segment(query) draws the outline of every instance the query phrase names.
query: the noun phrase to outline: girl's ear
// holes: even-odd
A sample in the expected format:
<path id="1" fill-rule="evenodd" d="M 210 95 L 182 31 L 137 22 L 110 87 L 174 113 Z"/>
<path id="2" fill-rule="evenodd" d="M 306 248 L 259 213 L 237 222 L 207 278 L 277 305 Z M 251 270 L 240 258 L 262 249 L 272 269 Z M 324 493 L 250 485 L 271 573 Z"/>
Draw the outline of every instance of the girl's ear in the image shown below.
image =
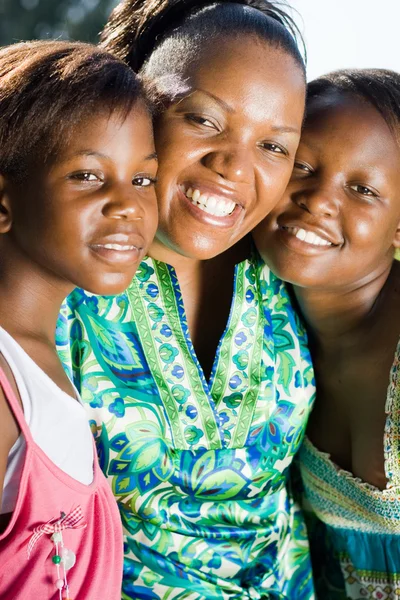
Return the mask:
<path id="1" fill-rule="evenodd" d="M 7 189 L 6 181 L 3 175 L 0 174 L 0 234 L 7 233 L 11 229 L 12 223 L 12 219 L 11 208 L 8 194 Z"/>

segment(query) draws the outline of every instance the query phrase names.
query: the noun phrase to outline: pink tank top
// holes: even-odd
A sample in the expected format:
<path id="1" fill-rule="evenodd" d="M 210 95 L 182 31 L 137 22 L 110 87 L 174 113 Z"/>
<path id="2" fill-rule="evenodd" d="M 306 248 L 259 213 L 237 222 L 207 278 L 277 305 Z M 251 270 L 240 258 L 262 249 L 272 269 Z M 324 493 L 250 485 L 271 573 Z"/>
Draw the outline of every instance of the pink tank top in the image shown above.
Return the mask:
<path id="1" fill-rule="evenodd" d="M 5 600 L 58 600 L 62 598 L 73 600 L 121 600 L 123 550 L 122 527 L 116 503 L 96 459 L 94 463 L 94 477 L 91 485 L 84 485 L 65 473 L 53 463 L 33 440 L 24 418 L 23 412 L 2 370 L 0 368 L 0 384 L 26 441 L 26 453 L 16 505 L 11 520 L 4 533 L 0 535 L 0 599 Z M 64 569 L 73 555 L 77 555 L 75 565 L 66 572 L 68 588 L 65 587 Z M 63 546 L 55 544 L 61 532 Z"/>

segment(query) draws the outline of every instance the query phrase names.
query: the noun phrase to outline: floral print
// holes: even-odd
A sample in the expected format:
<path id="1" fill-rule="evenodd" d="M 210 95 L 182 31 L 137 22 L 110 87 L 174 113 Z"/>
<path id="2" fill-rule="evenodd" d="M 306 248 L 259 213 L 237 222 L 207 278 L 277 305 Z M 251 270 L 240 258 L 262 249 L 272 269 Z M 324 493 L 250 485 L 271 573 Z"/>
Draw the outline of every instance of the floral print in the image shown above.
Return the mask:
<path id="1" fill-rule="evenodd" d="M 129 288 L 118 297 L 99 298 L 78 289 L 69 297 L 60 319 L 57 334 L 60 355 L 87 405 L 103 471 L 108 477 L 119 506 L 125 533 L 125 554 L 123 599 L 183 600 L 260 598 L 310 600 L 313 592 L 307 540 L 302 517 L 288 487 L 288 468 L 300 444 L 314 396 L 314 381 L 303 330 L 298 322 L 283 284 L 260 262 L 257 256 L 236 266 L 232 304 L 228 324 L 219 344 L 209 382 L 204 376 L 190 340 L 182 297 L 174 269 L 147 257 Z"/>

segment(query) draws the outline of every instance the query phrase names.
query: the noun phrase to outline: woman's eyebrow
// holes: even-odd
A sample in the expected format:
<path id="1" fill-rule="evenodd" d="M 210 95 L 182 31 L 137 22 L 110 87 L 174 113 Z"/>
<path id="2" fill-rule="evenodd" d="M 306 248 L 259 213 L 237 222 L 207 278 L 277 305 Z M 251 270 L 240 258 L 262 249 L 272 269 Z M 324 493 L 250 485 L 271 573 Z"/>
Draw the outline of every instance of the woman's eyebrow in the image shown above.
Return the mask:
<path id="1" fill-rule="evenodd" d="M 181 95 L 179 102 L 181 102 L 192 97 L 196 93 L 202 94 L 206 96 L 216 103 L 226 111 L 230 113 L 234 113 L 235 111 L 227 102 L 217 96 L 206 90 L 199 88 L 194 88 L 189 91 Z"/>

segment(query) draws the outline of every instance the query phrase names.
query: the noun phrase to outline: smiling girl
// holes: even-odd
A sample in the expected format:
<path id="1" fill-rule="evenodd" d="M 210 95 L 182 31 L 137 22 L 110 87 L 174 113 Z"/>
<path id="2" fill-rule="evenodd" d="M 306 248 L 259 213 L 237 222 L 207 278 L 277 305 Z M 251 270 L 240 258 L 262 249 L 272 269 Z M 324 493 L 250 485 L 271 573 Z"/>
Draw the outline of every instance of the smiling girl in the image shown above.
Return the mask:
<path id="1" fill-rule="evenodd" d="M 282 283 L 265 270 L 247 234 L 279 200 L 289 180 L 302 126 L 305 97 L 304 65 L 290 28 L 290 19 L 270 2 L 204 2 L 191 0 L 134 2 L 127 0 L 117 7 L 105 31 L 103 43 L 147 77 L 162 97 L 162 107 L 155 123 L 155 139 L 159 160 L 157 191 L 160 218 L 156 238 L 127 291 L 113 299 L 98 298 L 78 290 L 70 296 L 59 334 L 62 355 L 74 375 L 93 422 L 104 472 L 108 475 L 122 515 L 125 537 L 123 599 L 241 599 L 256 598 L 304 600 L 313 597 L 307 541 L 302 517 L 287 485 L 289 464 L 300 443 L 312 401 L 311 368 L 302 333 Z"/>
<path id="2" fill-rule="evenodd" d="M 154 186 L 156 168 L 151 119 L 141 84 L 129 67 L 105 52 L 89 45 L 63 42 L 32 42 L 4 48 L 0 51 L 0 509 L 0 597 L 6 599 L 119 599 L 122 570 L 122 543 L 121 526 L 116 504 L 94 457 L 91 432 L 79 396 L 62 369 L 53 341 L 60 302 L 77 285 L 97 293 L 114 294 L 126 288 L 155 233 L 157 214 Z"/>
<path id="3" fill-rule="evenodd" d="M 400 75 L 389 71 L 372 70 L 337 72 L 314 81 L 309 86 L 306 124 L 296 158 L 293 176 L 283 200 L 253 234 L 262 255 L 277 275 L 293 284 L 293 291 L 308 327 L 317 383 L 317 402 L 310 419 L 306 440 L 300 452 L 300 463 L 307 502 L 319 520 L 312 537 L 315 575 L 320 599 L 396 598 L 400 592 L 400 465 L 399 457 L 400 403 L 400 263 L 394 260 L 395 249 L 400 247 Z"/>

